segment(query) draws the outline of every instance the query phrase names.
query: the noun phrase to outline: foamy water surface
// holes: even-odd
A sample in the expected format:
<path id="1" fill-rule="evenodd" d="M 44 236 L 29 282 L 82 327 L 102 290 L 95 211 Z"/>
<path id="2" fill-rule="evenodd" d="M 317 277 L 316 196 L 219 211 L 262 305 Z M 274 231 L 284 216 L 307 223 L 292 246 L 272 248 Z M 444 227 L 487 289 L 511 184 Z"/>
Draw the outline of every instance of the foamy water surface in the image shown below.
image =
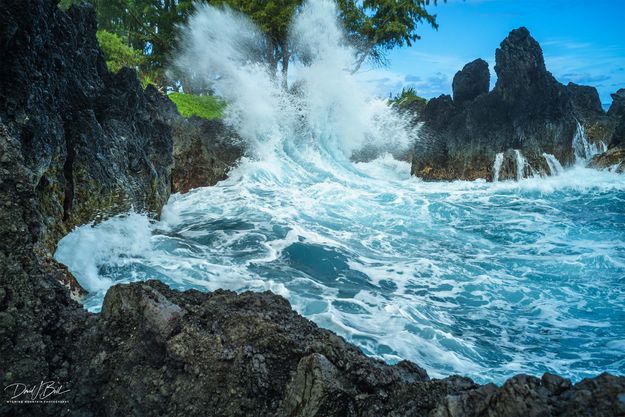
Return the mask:
<path id="1" fill-rule="evenodd" d="M 310 1 L 294 21 L 292 39 L 307 58 L 295 66 L 297 91 L 283 92 L 261 65 L 248 59 L 259 35 L 251 23 L 231 12 L 202 6 L 190 22 L 181 64 L 206 77 L 229 103 L 226 120 L 246 141 L 248 154 L 231 173 L 230 178 L 214 186 L 171 197 L 158 223 L 136 213 L 118 217 L 94 226 L 81 226 L 60 242 L 55 258 L 66 264 L 90 293 L 84 304 L 90 310 L 99 311 L 106 289 L 118 282 L 158 279 L 178 289 L 271 290 L 286 297 L 298 312 L 358 345 L 364 352 L 391 362 L 409 358 L 437 376 L 459 373 L 483 381 L 500 381 L 519 372 L 537 375 L 547 371 L 578 379 L 605 371 L 625 375 L 625 176 L 587 169 L 581 163 L 555 176 L 497 183 L 473 182 L 427 183 L 409 175 L 410 165 L 385 155 L 369 163 L 351 163 L 351 152 L 366 144 L 398 148 L 419 140 L 417 132 L 346 70 L 354 53 L 344 42 L 331 1 Z"/>

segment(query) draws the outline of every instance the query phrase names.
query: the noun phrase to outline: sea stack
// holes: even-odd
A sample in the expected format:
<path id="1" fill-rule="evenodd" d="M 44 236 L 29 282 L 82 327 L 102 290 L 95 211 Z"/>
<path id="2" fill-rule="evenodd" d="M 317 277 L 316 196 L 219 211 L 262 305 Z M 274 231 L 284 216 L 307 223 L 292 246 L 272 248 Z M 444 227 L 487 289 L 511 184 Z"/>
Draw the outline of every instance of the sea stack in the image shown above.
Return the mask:
<path id="1" fill-rule="evenodd" d="M 523 178 L 532 175 L 546 175 L 553 174 L 547 159 L 554 158 L 563 166 L 571 165 L 576 159 L 573 141 L 575 135 L 581 132 L 585 141 L 596 149 L 601 150 L 611 141 L 611 120 L 603 111 L 595 88 L 570 84 L 566 86 L 557 81 L 546 68 L 541 47 L 525 27 L 512 30 L 497 50 L 495 71 L 497 79 L 494 89 L 489 92 L 487 82 L 489 78 L 487 62 L 478 59 L 468 64 L 453 78 L 453 98 L 446 94 L 430 100 L 419 117 L 423 124 L 414 152 L 412 174 L 427 180 L 479 179 L 498 180 Z M 495 163 L 498 153 L 502 155 L 499 166 Z M 519 164 L 519 154 L 524 160 Z"/>

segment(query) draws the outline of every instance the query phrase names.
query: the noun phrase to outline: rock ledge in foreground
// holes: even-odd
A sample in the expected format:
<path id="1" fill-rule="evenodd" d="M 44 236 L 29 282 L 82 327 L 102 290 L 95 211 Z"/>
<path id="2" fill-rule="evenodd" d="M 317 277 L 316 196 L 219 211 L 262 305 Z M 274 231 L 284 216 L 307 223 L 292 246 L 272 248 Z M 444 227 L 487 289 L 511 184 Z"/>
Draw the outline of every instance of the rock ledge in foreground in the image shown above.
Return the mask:
<path id="1" fill-rule="evenodd" d="M 407 360 L 391 366 L 362 354 L 358 349 L 330 331 L 322 329 L 293 311 L 285 299 L 272 293 L 237 293 L 221 290 L 211 293 L 194 291 L 177 292 L 156 280 L 112 287 L 106 296 L 101 315 L 77 345 L 83 357 L 92 359 L 79 361 L 72 379 L 87 382 L 81 389 L 91 400 L 91 409 L 102 410 L 102 414 L 187 415 L 348 416 L 492 416 L 521 417 L 549 415 L 570 416 L 614 416 L 625 411 L 625 378 L 604 375 L 572 385 L 569 380 L 547 373 L 541 378 L 520 375 L 510 379 L 500 389 L 492 384 L 480 386 L 465 378 L 457 376 L 439 380 L 430 380 L 424 370 Z"/>

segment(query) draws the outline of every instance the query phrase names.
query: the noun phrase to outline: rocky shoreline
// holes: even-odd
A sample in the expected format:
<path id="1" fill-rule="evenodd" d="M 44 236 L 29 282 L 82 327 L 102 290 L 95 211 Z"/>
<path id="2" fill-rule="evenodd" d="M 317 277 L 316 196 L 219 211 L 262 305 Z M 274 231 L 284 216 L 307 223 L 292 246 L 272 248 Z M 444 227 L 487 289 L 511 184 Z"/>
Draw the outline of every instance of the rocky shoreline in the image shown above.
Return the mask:
<path id="1" fill-rule="evenodd" d="M 445 95 L 430 100 L 416 118 L 423 124 L 413 153 L 412 174 L 427 180 L 474 180 L 480 178 L 491 181 L 551 175 L 558 173 L 556 167 L 568 167 L 580 159 L 589 160 L 596 154 L 612 148 L 623 148 L 623 102 L 620 98 L 623 90 L 613 95 L 615 99 L 607 115 L 602 108 L 597 90 L 593 87 L 559 83 L 546 68 L 541 47 L 525 27 L 512 30 L 496 52 L 496 67 L 497 81 L 493 90 L 489 92 L 490 76 L 487 62 L 480 59 L 471 62 L 455 75 L 453 82 L 453 96 Z M 625 169 L 625 162 L 618 152 L 607 162 L 600 159 L 590 165 L 600 168 L 608 168 L 616 164 L 616 170 Z"/>
<path id="2" fill-rule="evenodd" d="M 151 88 L 143 90 L 131 69 L 109 74 L 95 38 L 95 11 L 86 5 L 61 11 L 54 0 L 5 0 L 0 5 L 0 169 L 0 379 L 3 390 L 0 416 L 216 415 L 327 416 L 587 416 L 625 415 L 625 378 L 605 374 L 573 385 L 568 380 L 547 374 L 540 378 L 522 375 L 510 379 L 501 387 L 478 384 L 459 376 L 433 381 L 421 367 L 406 361 L 392 366 L 364 355 L 355 347 L 295 313 L 285 299 L 272 293 L 175 291 L 156 281 L 113 286 L 107 293 L 101 314 L 88 313 L 70 296 L 80 291 L 70 272 L 50 258 L 59 239 L 77 225 L 100 220 L 133 208 L 157 216 L 173 189 L 179 191 L 216 182 L 241 154 L 241 149 L 218 147 L 206 151 L 205 131 L 215 132 L 215 137 L 230 134 L 222 126 L 180 119 L 170 101 Z M 18 383 L 36 385 L 43 381 L 57 381 L 68 391 L 53 397 L 61 403 L 9 404 L 5 387 Z M 200 182 L 194 174 L 214 167 Z"/>

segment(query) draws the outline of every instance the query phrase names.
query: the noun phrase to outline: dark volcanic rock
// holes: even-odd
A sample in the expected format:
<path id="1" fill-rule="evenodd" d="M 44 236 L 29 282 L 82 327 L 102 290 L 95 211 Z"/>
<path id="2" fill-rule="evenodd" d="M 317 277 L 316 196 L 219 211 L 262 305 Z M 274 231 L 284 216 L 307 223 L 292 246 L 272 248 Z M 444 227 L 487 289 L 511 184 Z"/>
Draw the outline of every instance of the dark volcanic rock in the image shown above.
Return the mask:
<path id="1" fill-rule="evenodd" d="M 605 144 L 609 144 L 614 131 L 615 125 L 614 119 L 605 114 L 596 88 L 569 83 L 566 87 L 570 97 L 576 117 L 583 122 L 586 135 L 590 143 L 594 143 L 601 142 Z"/>
<path id="2" fill-rule="evenodd" d="M 484 61 L 473 61 L 454 77 L 454 99 L 445 95 L 429 101 L 420 119 L 424 124 L 415 147 L 412 174 L 429 180 L 475 179 L 479 178 L 494 179 L 494 160 L 498 153 L 509 153 L 519 150 L 530 164 L 507 178 L 516 178 L 518 173 L 529 175 L 548 175 L 550 171 L 542 153 L 552 154 L 565 166 L 575 161 L 572 140 L 577 130 L 578 120 L 584 126 L 589 142 L 608 142 L 611 135 L 611 124 L 601 108 L 595 88 L 569 84 L 568 88 L 559 83 L 546 69 L 541 48 L 524 27 L 511 31 L 497 50 L 495 70 L 498 78 L 494 90 L 486 95 L 488 70 Z"/>
<path id="3" fill-rule="evenodd" d="M 574 107 L 578 114 L 583 115 L 584 119 L 601 118 L 604 114 L 599 95 L 595 87 L 584 86 L 569 82 L 566 87 Z"/>
<path id="4" fill-rule="evenodd" d="M 546 69 L 541 47 L 525 27 L 521 27 L 510 32 L 507 38 L 503 40 L 496 52 L 496 62 L 495 71 L 497 75 L 497 82 L 494 89 L 503 102 L 508 103 L 514 109 L 520 110 L 523 117 L 533 116 L 541 110 L 547 110 L 559 115 L 562 110 L 567 110 L 570 104 L 567 99 L 565 90 Z"/>
<path id="5" fill-rule="evenodd" d="M 85 384 L 73 404 L 83 404 L 98 415 L 227 416 L 436 416 L 440 417 L 481 416 L 521 417 L 551 415 L 574 416 L 615 416 L 625 410 L 625 404 L 620 399 L 625 392 L 625 379 L 606 375 L 572 386 L 571 381 L 546 373 L 542 379 L 521 375 L 508 380 L 501 389 L 493 385 L 479 386 L 467 378 L 453 377 L 441 380 L 430 380 L 424 370 L 406 360 L 394 366 L 364 356 L 359 350 L 331 332 L 319 328 L 293 311 L 285 299 L 269 292 L 240 294 L 221 290 L 211 293 L 194 291 L 178 292 L 157 281 L 114 286 L 106 296 L 101 314 L 91 332 L 80 340 L 77 351 L 92 358 L 76 367 L 74 377 Z"/>
<path id="6" fill-rule="evenodd" d="M 362 354 L 356 347 L 296 314 L 284 298 L 268 293 L 174 291 L 156 281 L 111 287 L 100 315 L 88 313 L 68 295 L 73 283 L 70 272 L 44 256 L 70 226 L 126 210 L 131 204 L 140 209 L 158 211 L 168 192 L 171 147 L 169 126 L 176 117 L 170 103 L 152 90 L 142 91 L 130 70 L 113 75 L 106 72 L 95 38 L 95 13 L 87 6 L 73 7 L 66 15 L 50 0 L 0 1 L 0 170 L 0 384 L 0 416 L 116 416 L 120 415 L 199 416 L 475 416 L 587 415 L 602 416 L 622 414 L 625 379 L 605 375 L 573 385 L 560 378 L 545 375 L 542 380 L 525 376 L 514 377 L 501 388 L 490 385 L 480 387 L 462 376 L 430 381 L 423 369 L 407 361 L 391 366 Z M 53 398 L 67 403 L 11 404 L 7 385 L 17 383 L 36 385 L 43 381 L 58 381 L 69 391 Z"/>
<path id="7" fill-rule="evenodd" d="M 490 75 L 487 62 L 480 58 L 465 65 L 461 71 L 458 71 L 454 77 L 452 85 L 453 97 L 453 101 L 459 104 L 472 100 L 482 94 L 488 93 L 490 82 Z"/>
<path id="8" fill-rule="evenodd" d="M 438 407 L 431 417 L 452 417 L 461 416 L 465 417 L 498 416 L 538 417 L 547 416 L 575 416 L 612 417 L 625 415 L 625 403 L 622 392 L 624 387 L 623 380 L 607 374 L 603 374 L 593 379 L 586 379 L 571 387 L 570 381 L 551 374 L 544 374 L 541 379 L 525 375 L 518 375 L 508 380 L 500 389 L 492 385 L 486 385 L 474 390 L 464 392 L 459 395 L 449 395 L 443 405 Z"/>
<path id="9" fill-rule="evenodd" d="M 3 0 L 0 4 L 0 203 L 0 375 L 3 396 L 0 408 L 1 415 L 61 415 L 59 405 L 10 405 L 6 403 L 4 387 L 15 382 L 34 384 L 52 380 L 70 382 L 74 343 L 87 328 L 92 317 L 70 298 L 67 286 L 79 297 L 80 291 L 70 273 L 62 266 L 47 259 L 59 239 L 72 227 L 134 208 L 157 213 L 169 195 L 172 158 L 170 129 L 161 118 L 162 108 L 172 104 L 151 88 L 144 92 L 132 71 L 125 70 L 115 75 L 108 73 L 95 37 L 96 25 L 95 12 L 90 6 L 73 7 L 65 14 L 54 1 L 34 0 Z"/>
<path id="10" fill-rule="evenodd" d="M 100 359 L 79 369 L 78 380 L 87 381 L 85 401 L 98 401 L 98 406 L 91 405 L 92 410 L 102 410 L 102 415 L 212 415 L 216 416 L 253 415 L 306 415 L 303 410 L 317 410 L 312 415 L 369 415 L 376 416 L 388 414 L 393 408 L 405 415 L 432 408 L 449 390 L 456 391 L 455 384 L 431 383 L 431 390 L 420 384 L 428 379 L 423 370 L 411 364 L 391 366 L 364 356 L 359 350 L 331 332 L 322 329 L 295 313 L 285 299 L 271 293 L 237 293 L 226 291 L 203 293 L 197 291 L 175 292 L 158 281 L 134 284 L 115 286 L 106 295 L 101 315 L 93 333 L 82 341 L 81 350 Z M 466 381 L 467 388 L 475 386 Z"/>
<path id="11" fill-rule="evenodd" d="M 39 251 L 50 254 L 57 240 L 75 226 L 91 221 L 95 212 L 102 218 L 131 209 L 157 212 L 169 197 L 172 146 L 170 128 L 161 117 L 161 107 L 173 105 L 151 87 L 144 92 L 133 71 L 126 69 L 116 74 L 109 74 L 95 37 L 95 13 L 92 8 L 74 7 L 66 13 L 60 12 L 54 2 L 22 1 L 5 0 L 0 6 L 0 21 L 8 23 L 10 37 L 3 37 L 2 59 L 0 63 L 0 120 L 9 141 L 19 147 L 24 168 L 29 171 L 28 186 L 34 188 L 44 226 L 32 231 Z"/>
<path id="12" fill-rule="evenodd" d="M 620 89 L 614 94 L 612 94 L 613 101 L 608 113 L 609 121 L 612 128 L 610 131 L 612 135 L 609 143 L 611 148 L 606 152 L 596 156 L 590 161 L 590 166 L 599 169 L 610 169 L 621 174 L 625 172 L 625 89 Z"/>
<path id="13" fill-rule="evenodd" d="M 612 105 L 608 111 L 608 116 L 615 122 L 615 128 L 610 143 L 610 147 L 621 147 L 625 148 L 625 89 L 619 89 L 616 93 L 611 95 L 613 99 Z"/>
<path id="14" fill-rule="evenodd" d="M 229 128 L 221 120 L 207 120 L 193 117 L 189 119 L 178 118 L 173 124 L 174 151 L 173 149 L 174 163 L 172 174 L 172 191 L 184 193 L 193 188 L 215 185 L 219 181 L 225 179 L 229 170 L 234 166 L 243 155 L 243 144 L 236 132 Z"/>
<path id="15" fill-rule="evenodd" d="M 625 148 L 618 146 L 610 149 L 606 152 L 598 155 L 593 158 L 590 162 L 591 167 L 603 170 L 606 169 L 611 170 L 618 173 L 625 173 Z"/>

